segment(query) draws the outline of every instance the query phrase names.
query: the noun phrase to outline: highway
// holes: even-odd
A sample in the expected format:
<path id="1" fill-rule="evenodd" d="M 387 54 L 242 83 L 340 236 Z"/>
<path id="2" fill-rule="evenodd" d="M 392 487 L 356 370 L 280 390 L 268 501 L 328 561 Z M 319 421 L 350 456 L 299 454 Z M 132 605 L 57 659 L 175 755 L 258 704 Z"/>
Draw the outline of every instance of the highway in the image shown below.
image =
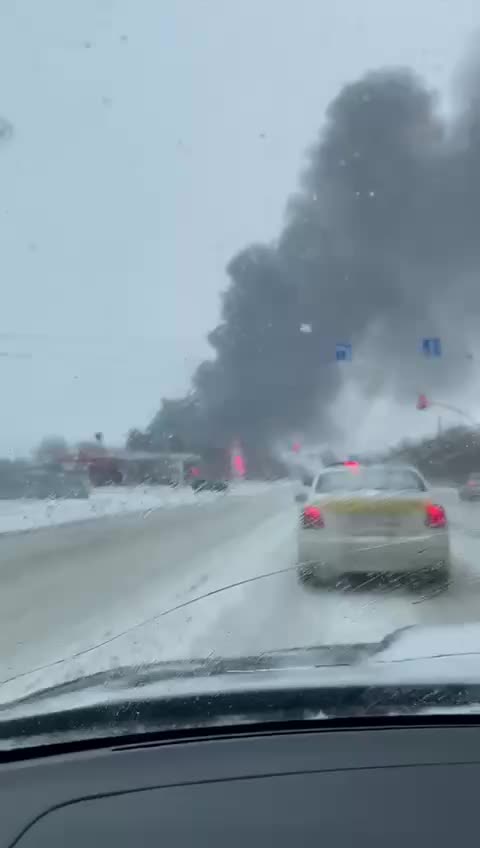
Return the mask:
<path id="1" fill-rule="evenodd" d="M 445 505 L 450 519 L 453 568 L 452 585 L 446 593 L 434 594 L 431 590 L 415 591 L 404 583 L 343 586 L 336 590 L 305 587 L 297 581 L 295 566 L 295 526 L 298 511 L 290 485 L 276 484 L 243 494 L 228 493 L 178 507 L 105 518 L 0 537 L 0 700 L 7 700 L 46 685 L 117 665 L 196 656 L 256 654 L 277 648 L 379 639 L 398 627 L 418 623 L 454 623 L 480 619 L 480 504 L 459 503 L 455 490 L 446 488 L 434 492 L 436 501 Z"/>

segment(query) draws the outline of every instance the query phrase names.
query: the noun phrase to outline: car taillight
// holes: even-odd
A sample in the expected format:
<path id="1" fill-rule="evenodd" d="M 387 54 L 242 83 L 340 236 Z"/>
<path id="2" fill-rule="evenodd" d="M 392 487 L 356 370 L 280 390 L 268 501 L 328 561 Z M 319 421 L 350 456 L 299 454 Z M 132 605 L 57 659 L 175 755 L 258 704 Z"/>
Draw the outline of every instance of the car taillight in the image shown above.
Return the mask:
<path id="1" fill-rule="evenodd" d="M 447 524 L 447 519 L 445 511 L 442 506 L 435 504 L 428 504 L 426 508 L 426 525 L 433 528 L 444 528 Z"/>
<path id="2" fill-rule="evenodd" d="M 303 527 L 313 529 L 321 528 L 325 526 L 321 510 L 317 507 L 313 506 L 308 506 L 304 508 L 302 517 L 303 521 Z"/>

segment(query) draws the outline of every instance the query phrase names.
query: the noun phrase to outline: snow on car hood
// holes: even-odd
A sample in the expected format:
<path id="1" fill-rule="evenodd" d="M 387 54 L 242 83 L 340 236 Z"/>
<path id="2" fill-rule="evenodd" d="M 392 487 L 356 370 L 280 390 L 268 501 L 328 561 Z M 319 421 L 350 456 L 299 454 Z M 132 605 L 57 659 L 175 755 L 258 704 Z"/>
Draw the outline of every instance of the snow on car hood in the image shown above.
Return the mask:
<path id="1" fill-rule="evenodd" d="M 385 682 L 390 678 L 415 683 L 432 681 L 441 683 L 454 682 L 480 682 L 480 623 L 465 623 L 453 625 L 431 626 L 414 625 L 397 631 L 385 640 L 385 646 L 369 661 L 369 665 L 380 673 Z"/>

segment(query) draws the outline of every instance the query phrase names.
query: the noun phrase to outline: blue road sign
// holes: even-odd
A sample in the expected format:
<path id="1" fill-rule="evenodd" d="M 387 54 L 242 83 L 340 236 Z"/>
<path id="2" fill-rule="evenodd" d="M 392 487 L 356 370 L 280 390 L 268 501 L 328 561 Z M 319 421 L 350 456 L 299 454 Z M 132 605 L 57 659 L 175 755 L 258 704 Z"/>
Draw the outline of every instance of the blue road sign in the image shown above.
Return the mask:
<path id="1" fill-rule="evenodd" d="M 352 345 L 350 344 L 336 343 L 336 361 L 352 361 Z"/>
<path id="2" fill-rule="evenodd" d="M 422 351 L 425 357 L 441 357 L 442 353 L 441 343 L 440 338 L 437 337 L 433 338 L 426 338 L 422 339 Z"/>

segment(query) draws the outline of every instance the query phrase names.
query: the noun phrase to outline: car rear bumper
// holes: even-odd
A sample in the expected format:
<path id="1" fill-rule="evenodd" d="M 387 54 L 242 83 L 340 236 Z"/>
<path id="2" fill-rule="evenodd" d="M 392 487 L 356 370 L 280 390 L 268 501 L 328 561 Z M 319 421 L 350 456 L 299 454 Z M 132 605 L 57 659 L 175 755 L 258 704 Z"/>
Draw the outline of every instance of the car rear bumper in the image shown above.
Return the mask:
<path id="1" fill-rule="evenodd" d="M 299 530 L 298 559 L 299 563 L 313 564 L 333 574 L 360 572 L 405 573 L 438 567 L 449 562 L 450 553 L 448 532 L 441 530 L 413 538 L 364 537 L 350 538 L 321 537 L 322 530 Z"/>

